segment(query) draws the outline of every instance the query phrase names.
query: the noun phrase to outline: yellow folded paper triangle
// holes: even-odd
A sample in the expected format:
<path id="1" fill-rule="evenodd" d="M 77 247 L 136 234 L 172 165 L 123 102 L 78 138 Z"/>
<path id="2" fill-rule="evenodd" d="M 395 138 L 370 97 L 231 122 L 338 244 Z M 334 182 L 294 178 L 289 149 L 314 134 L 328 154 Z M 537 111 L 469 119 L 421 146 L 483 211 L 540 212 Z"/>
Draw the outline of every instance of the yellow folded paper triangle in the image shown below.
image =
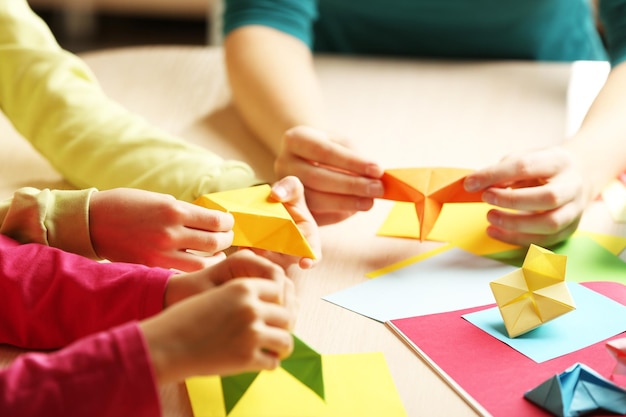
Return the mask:
<path id="1" fill-rule="evenodd" d="M 508 333 L 511 338 L 521 335 L 549 321 L 575 309 L 575 305 L 565 280 L 566 256 L 557 254 L 535 245 L 531 245 L 521 268 L 490 283 L 490 287 L 493 293 Z"/>
<path id="2" fill-rule="evenodd" d="M 233 246 L 250 247 L 315 259 L 315 255 L 306 239 L 301 233 L 287 210 L 282 203 L 269 199 L 271 189 L 269 185 L 261 185 L 253 187 L 202 195 L 193 203 L 206 208 L 223 211 L 231 213 L 235 219 Z"/>

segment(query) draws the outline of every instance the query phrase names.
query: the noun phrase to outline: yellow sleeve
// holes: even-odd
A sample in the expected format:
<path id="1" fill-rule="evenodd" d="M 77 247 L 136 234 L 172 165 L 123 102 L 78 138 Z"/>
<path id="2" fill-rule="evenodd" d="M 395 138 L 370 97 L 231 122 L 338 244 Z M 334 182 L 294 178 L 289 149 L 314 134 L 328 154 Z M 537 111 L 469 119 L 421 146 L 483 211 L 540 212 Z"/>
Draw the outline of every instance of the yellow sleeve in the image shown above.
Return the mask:
<path id="1" fill-rule="evenodd" d="M 78 188 L 95 187 L 101 189 L 120 187 L 140 188 L 169 194 L 186 201 L 192 201 L 204 193 L 249 186 L 260 182 L 247 164 L 237 161 L 224 160 L 208 150 L 191 144 L 151 125 L 144 119 L 130 112 L 107 97 L 102 91 L 86 64 L 76 56 L 61 49 L 46 25 L 29 7 L 26 0 L 0 0 L 0 108 L 20 133 L 68 180 Z"/>
<path id="2" fill-rule="evenodd" d="M 10 237 L 22 243 L 38 243 L 54 247 L 94 259 L 99 259 L 92 245 L 89 230 L 89 204 L 90 198 L 95 189 L 75 190 L 38 190 L 27 186 L 15 192 L 13 198 L 0 202 L 0 233 Z"/>

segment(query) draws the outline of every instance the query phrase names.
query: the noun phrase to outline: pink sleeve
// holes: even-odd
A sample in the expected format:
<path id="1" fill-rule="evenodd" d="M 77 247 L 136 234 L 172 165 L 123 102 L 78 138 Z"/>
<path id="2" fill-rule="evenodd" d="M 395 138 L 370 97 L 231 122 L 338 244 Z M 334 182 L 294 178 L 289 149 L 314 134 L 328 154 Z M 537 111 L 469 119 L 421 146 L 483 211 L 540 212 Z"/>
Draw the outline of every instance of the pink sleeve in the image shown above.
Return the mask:
<path id="1" fill-rule="evenodd" d="M 0 343 L 34 349 L 45 349 L 62 347 L 84 336 L 134 320 L 140 320 L 162 311 L 164 293 L 171 271 L 132 264 L 116 263 L 101 263 L 39 244 L 27 244 L 21 245 L 7 237 L 0 235 L 0 319 Z"/>
<path id="2" fill-rule="evenodd" d="M 153 371 L 143 336 L 137 324 L 133 322 L 80 340 L 61 350 L 51 353 L 30 353 L 21 355 L 7 368 L 0 370 L 0 408 L 2 415 L 62 417 L 81 416 L 132 416 L 137 417 L 160 416 L 160 404 Z"/>

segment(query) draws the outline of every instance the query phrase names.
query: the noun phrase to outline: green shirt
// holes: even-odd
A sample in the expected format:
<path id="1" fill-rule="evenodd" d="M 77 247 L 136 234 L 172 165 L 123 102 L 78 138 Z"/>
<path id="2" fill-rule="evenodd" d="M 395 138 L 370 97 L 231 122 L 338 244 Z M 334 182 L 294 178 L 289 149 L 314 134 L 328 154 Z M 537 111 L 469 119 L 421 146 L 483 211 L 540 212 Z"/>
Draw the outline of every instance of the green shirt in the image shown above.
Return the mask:
<path id="1" fill-rule="evenodd" d="M 597 32 L 592 9 L 588 0 L 226 0 L 224 19 L 224 30 L 226 34 L 236 28 L 252 24 L 269 26 L 295 36 L 316 51 L 354 54 L 407 56 L 464 59 L 509 59 L 559 61 L 588 60 L 610 60 L 614 65 L 626 59 L 626 0 L 600 0 L 600 17 L 606 32 L 606 48 Z"/>

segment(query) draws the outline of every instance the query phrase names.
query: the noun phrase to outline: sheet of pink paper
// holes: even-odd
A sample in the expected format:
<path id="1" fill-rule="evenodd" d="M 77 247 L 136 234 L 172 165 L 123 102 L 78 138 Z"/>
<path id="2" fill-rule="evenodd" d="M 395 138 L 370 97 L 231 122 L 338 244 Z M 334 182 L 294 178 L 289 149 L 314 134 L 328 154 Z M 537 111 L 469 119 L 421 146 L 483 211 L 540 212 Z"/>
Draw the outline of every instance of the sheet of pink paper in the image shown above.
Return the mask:
<path id="1" fill-rule="evenodd" d="M 577 362 L 584 363 L 604 376 L 609 377 L 615 365 L 615 360 L 607 351 L 604 341 L 581 350 L 538 364 L 460 317 L 467 313 L 494 306 L 486 306 L 445 313 L 393 320 L 386 324 L 401 337 L 437 372 L 472 406 L 482 415 L 485 411 L 494 416 L 518 417 L 549 416 L 551 415 L 524 399 L 523 394 L 556 374 L 560 373 Z M 626 305 L 626 285 L 610 282 L 593 282 L 584 284 L 589 288 Z M 625 336 L 621 334 L 609 340 Z"/>

